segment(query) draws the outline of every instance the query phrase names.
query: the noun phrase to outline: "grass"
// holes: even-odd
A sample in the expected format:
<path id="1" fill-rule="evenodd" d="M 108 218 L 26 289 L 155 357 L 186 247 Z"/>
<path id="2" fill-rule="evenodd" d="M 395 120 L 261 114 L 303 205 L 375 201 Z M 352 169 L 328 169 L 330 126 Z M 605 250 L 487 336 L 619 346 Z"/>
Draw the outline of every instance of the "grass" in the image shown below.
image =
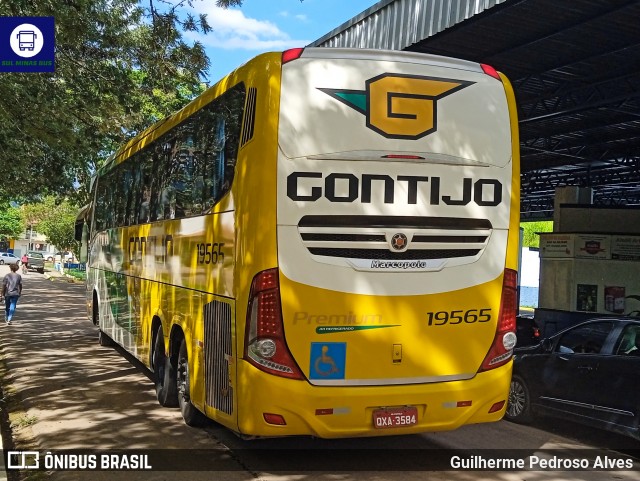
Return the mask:
<path id="1" fill-rule="evenodd" d="M 78 269 L 65 269 L 64 272 L 67 275 L 73 277 L 73 278 L 78 280 L 85 281 L 86 279 L 86 271 L 76 270 Z"/>
<path id="2" fill-rule="evenodd" d="M 25 413 L 22 413 L 11 420 L 12 416 L 10 416 L 11 422 L 11 428 L 22 428 L 27 427 L 33 425 L 38 422 L 38 418 L 36 416 L 32 416 Z"/>

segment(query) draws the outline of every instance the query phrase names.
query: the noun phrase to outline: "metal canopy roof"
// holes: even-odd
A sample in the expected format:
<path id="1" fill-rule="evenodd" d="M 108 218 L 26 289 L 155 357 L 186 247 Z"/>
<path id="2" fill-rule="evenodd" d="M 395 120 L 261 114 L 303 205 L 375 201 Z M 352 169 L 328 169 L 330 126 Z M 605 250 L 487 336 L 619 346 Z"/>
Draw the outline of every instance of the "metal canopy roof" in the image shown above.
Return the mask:
<path id="1" fill-rule="evenodd" d="M 506 74 L 514 85 L 519 112 L 522 168 L 522 219 L 551 219 L 555 186 L 575 185 L 593 188 L 595 205 L 640 205 L 640 0 L 502 0 L 466 1 L 431 0 L 431 6 L 438 2 L 437 12 L 464 18 L 435 29 L 432 35 L 426 30 L 413 41 L 397 42 L 402 49 L 456 57 L 489 64 Z M 366 33 L 366 22 L 380 25 L 375 29 L 389 31 L 390 21 L 379 16 L 383 8 L 391 12 L 392 1 L 386 0 L 380 2 L 318 41 L 316 45 L 331 45 L 332 39 L 354 37 L 350 46 L 364 47 L 362 35 L 358 37 L 353 32 Z M 394 14 L 392 36 L 403 37 L 417 30 L 415 24 L 420 22 L 418 12 L 423 9 L 422 16 L 429 15 L 426 0 L 396 0 L 404 15 Z M 461 5 L 475 7 L 475 11 L 464 10 Z"/>

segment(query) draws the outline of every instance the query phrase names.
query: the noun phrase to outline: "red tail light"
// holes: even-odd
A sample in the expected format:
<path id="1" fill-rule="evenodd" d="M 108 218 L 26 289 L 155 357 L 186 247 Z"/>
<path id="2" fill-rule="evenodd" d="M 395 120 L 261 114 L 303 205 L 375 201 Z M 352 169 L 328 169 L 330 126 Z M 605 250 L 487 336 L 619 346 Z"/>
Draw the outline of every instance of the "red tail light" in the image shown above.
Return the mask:
<path id="1" fill-rule="evenodd" d="M 282 64 L 284 64 L 296 59 L 300 58 L 304 50 L 304 48 L 295 48 L 284 51 L 282 54 Z"/>
<path id="2" fill-rule="evenodd" d="M 253 279 L 249 298 L 247 314 L 244 358 L 259 369 L 265 372 L 283 377 L 295 379 L 305 379 L 292 356 L 286 344 L 282 319 L 278 275 L 278 269 L 270 269 L 258 273 Z"/>
<path id="3" fill-rule="evenodd" d="M 496 368 L 506 363 L 511 359 L 516 342 L 516 337 L 515 333 L 516 327 L 517 295 L 517 272 L 510 269 L 505 269 L 504 274 L 502 293 L 501 306 L 495 338 L 491 347 L 481 366 L 480 371 L 485 371 Z"/>

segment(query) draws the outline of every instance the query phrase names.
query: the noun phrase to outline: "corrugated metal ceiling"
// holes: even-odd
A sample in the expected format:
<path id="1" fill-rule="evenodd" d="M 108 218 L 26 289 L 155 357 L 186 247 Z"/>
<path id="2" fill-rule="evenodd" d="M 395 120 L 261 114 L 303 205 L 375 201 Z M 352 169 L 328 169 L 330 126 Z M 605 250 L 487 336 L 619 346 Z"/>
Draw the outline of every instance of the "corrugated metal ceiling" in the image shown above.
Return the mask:
<path id="1" fill-rule="evenodd" d="M 594 203 L 602 205 L 640 205 L 640 0 L 437 0 L 383 0 L 319 40 L 313 45 L 403 49 L 456 57 L 490 64 L 508 75 L 516 91 L 519 112 L 522 161 L 522 219 L 552 218 L 555 186 L 574 185 L 594 187 Z"/>

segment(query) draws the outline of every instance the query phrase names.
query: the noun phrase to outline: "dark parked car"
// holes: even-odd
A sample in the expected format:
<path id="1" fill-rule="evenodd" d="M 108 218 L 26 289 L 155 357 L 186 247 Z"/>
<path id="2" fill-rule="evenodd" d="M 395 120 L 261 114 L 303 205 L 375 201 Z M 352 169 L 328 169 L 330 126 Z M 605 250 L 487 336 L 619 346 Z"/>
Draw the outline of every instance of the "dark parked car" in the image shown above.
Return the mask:
<path id="1" fill-rule="evenodd" d="M 517 347 L 530 346 L 540 342 L 540 330 L 534 318 L 530 316 L 517 316 L 516 321 L 516 325 Z"/>
<path id="2" fill-rule="evenodd" d="M 514 368 L 506 419 L 517 422 L 530 422 L 535 414 L 558 416 L 640 439 L 640 318 L 603 318 L 590 320 L 569 328 L 543 340 L 535 346 L 516 348 L 514 358 Z"/>
<path id="3" fill-rule="evenodd" d="M 40 273 L 44 273 L 45 269 L 44 268 L 44 255 L 40 252 L 27 252 L 28 260 L 28 269 L 36 270 Z"/>

